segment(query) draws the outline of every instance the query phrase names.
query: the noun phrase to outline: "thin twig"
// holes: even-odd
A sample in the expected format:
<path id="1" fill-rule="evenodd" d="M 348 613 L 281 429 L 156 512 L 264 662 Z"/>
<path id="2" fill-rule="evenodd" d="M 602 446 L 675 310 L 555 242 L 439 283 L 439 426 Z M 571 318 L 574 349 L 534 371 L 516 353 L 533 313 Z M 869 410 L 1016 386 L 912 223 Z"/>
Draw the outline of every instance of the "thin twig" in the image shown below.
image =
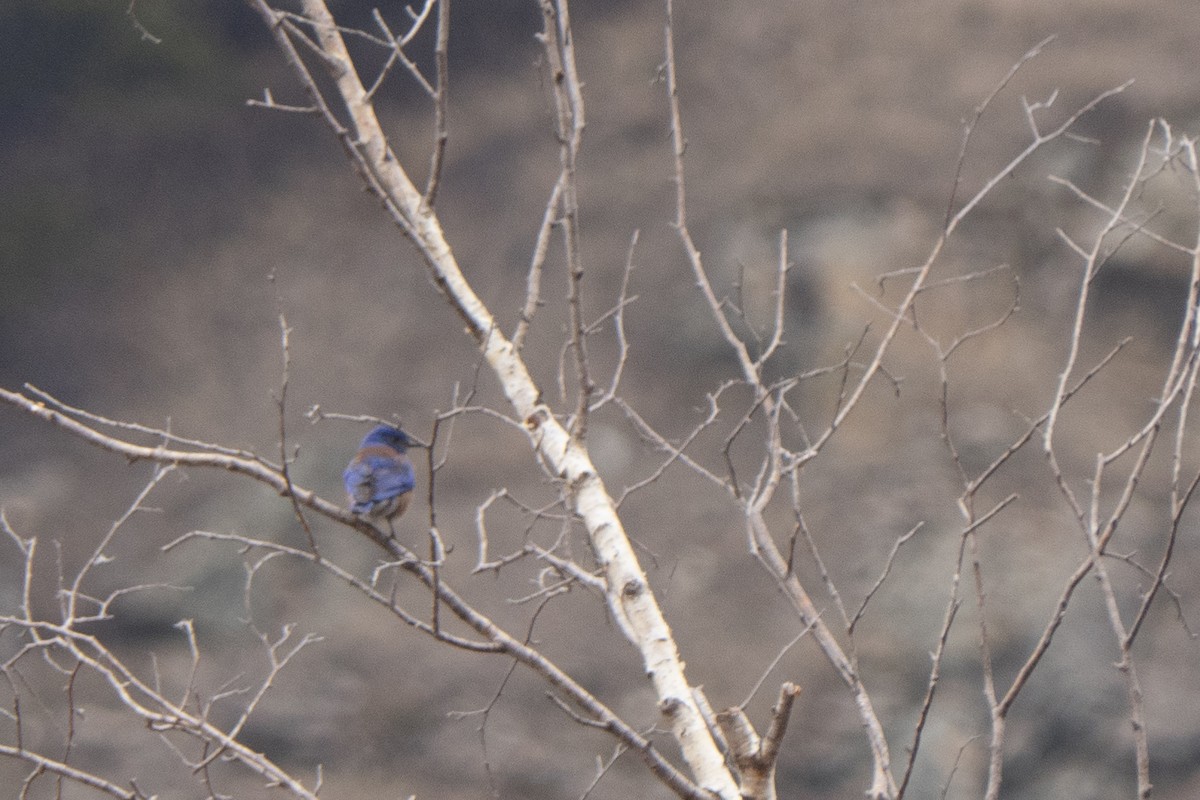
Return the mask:
<path id="1" fill-rule="evenodd" d="M 436 67 L 436 87 L 434 93 L 434 144 L 431 152 L 429 172 L 423 198 L 425 207 L 430 209 L 434 207 L 442 173 L 448 139 L 447 115 L 449 70 L 448 57 L 450 13 L 450 0 L 437 0 L 438 12 L 434 55 Z"/>

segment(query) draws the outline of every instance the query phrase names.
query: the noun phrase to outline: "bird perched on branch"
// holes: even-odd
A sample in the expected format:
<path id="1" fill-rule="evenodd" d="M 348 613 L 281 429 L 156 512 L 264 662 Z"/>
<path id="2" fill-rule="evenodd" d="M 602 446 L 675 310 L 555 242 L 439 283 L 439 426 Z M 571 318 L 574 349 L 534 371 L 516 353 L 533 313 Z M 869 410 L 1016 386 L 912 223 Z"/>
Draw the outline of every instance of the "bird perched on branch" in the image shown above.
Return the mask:
<path id="1" fill-rule="evenodd" d="M 352 513 L 370 520 L 386 519 L 390 528 L 393 519 L 404 513 L 410 503 L 415 485 L 415 475 L 413 466 L 406 453 L 412 441 L 402 429 L 381 424 L 371 430 L 361 442 L 360 448 L 343 473 L 344 486 L 347 492 Z"/>

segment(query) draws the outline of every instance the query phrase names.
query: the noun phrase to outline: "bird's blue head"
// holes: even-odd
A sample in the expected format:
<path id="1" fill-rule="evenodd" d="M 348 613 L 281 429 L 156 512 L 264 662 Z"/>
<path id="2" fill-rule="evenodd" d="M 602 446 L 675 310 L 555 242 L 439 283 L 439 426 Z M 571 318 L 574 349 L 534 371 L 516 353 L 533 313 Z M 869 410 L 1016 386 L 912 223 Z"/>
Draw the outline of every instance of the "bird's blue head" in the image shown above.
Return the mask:
<path id="1" fill-rule="evenodd" d="M 381 445 L 392 448 L 401 453 L 405 453 L 407 449 L 412 443 L 407 434 L 399 428 L 384 425 L 380 425 L 371 430 L 363 440 L 360 447 L 366 447 L 376 445 Z"/>

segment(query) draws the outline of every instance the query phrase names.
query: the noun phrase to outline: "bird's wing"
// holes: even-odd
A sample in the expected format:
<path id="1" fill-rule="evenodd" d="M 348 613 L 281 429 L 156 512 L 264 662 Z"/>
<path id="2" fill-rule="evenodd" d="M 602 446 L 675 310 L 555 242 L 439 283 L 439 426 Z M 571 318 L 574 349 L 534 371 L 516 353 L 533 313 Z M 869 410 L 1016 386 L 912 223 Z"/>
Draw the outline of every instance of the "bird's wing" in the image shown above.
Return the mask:
<path id="1" fill-rule="evenodd" d="M 358 503 L 385 501 L 412 490 L 415 485 L 415 474 L 411 463 L 407 458 L 399 459 L 381 456 L 368 456 L 350 464 L 344 472 L 344 481 L 348 494 Z"/>
<path id="2" fill-rule="evenodd" d="M 376 499 L 388 499 L 411 491 L 415 486 L 415 476 L 412 464 L 407 458 L 399 459 L 372 459 Z"/>
<path id="3" fill-rule="evenodd" d="M 343 474 L 344 485 L 347 493 L 355 504 L 364 503 L 369 503 L 374 493 L 374 484 L 370 464 L 355 459 L 348 465 Z"/>

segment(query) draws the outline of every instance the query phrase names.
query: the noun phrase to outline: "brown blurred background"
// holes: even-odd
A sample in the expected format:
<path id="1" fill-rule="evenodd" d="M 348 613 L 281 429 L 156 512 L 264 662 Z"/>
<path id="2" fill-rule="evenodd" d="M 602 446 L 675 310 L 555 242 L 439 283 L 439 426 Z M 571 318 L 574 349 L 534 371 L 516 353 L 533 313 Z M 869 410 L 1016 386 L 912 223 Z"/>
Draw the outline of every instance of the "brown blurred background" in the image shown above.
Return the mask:
<path id="1" fill-rule="evenodd" d="M 276 455 L 281 310 L 292 328 L 288 421 L 297 481 L 334 500 L 361 427 L 304 419 L 307 408 L 400 417 L 420 437 L 476 372 L 474 351 L 398 232 L 359 187 L 332 136 L 311 118 L 246 107 L 267 86 L 281 102 L 303 102 L 257 19 L 238 3 L 139 3 L 138 17 L 162 44 L 143 42 L 119 3 L 65 2 L 0 7 L 0 386 L 36 385 L 74 406 Z M 1105 88 L 1136 82 L 1080 121 L 1081 139 L 1058 141 L 1019 169 L 972 216 L 943 258 L 942 278 L 1007 265 L 1008 270 L 927 296 L 920 310 L 942 341 L 1004 315 L 1020 282 L 1020 310 L 1002 328 L 951 359 L 951 424 L 968 470 L 979 471 L 1046 409 L 1063 356 L 1081 267 L 1054 229 L 1085 238 L 1101 220 L 1045 175 L 1055 174 L 1113 200 L 1154 116 L 1186 135 L 1200 122 L 1200 19 L 1186 0 L 1079 2 L 720 2 L 677 2 L 677 41 L 693 231 L 722 294 L 740 281 L 751 324 L 761 329 L 781 228 L 790 236 L 788 349 L 772 366 L 782 376 L 836 363 L 880 313 L 850 285 L 921 263 L 944 218 L 965 119 L 1023 53 L 1051 34 L 1058 39 L 1020 72 L 985 115 L 967 153 L 960 196 L 969 195 L 1029 141 L 1021 103 L 1057 95 L 1048 126 Z M 307 565 L 275 563 L 259 576 L 252 601 L 256 625 L 275 634 L 284 622 L 326 637 L 289 667 L 246 731 L 248 742 L 307 778 L 323 763 L 327 797 L 579 797 L 611 742 L 564 719 L 534 677 L 426 641 Z M 674 235 L 668 127 L 661 81 L 663 4 L 630 0 L 573 8 L 589 118 L 580 175 L 586 304 L 594 319 L 614 304 L 631 235 L 640 232 L 626 322 L 632 349 L 623 384 L 629 402 L 668 435 L 681 436 L 702 417 L 706 395 L 737 368 L 701 302 Z M 804 514 L 826 562 L 853 608 L 878 576 L 895 537 L 924 522 L 859 630 L 859 656 L 898 763 L 905 759 L 958 547 L 957 474 L 939 437 L 937 363 L 920 337 L 905 332 L 887 364 L 901 391 L 881 381 L 829 450 L 803 473 Z M 515 322 L 535 233 L 559 163 L 538 59 L 536 3 L 456 3 L 452 28 L 450 142 L 438 209 L 464 271 L 507 328 Z M 95 573 L 95 594 L 140 581 L 193 587 L 132 594 L 98 633 L 138 665 L 184 663 L 178 619 L 196 619 L 206 688 L 263 669 L 261 645 L 244 629 L 241 558 L 230 548 L 190 546 L 164 554 L 157 547 L 195 528 L 305 544 L 286 501 L 226 474 L 172 475 Z M 694 680 L 719 707 L 741 702 L 798 625 L 746 552 L 737 509 L 710 485 L 677 467 L 623 507 Z M 1005 798 L 1125 798 L 1135 792 L 1126 702 L 1100 594 L 1089 579 L 1010 723 Z M 1135 341 L 1062 419 L 1060 447 L 1075 489 L 1085 491 L 1096 451 L 1124 441 L 1150 414 L 1184 304 L 1187 260 L 1134 240 L 1105 266 L 1085 333 L 1085 364 L 1128 335 Z M 0 412 L 0 503 L 16 533 L 45 543 L 37 600 L 52 609 L 56 540 L 70 575 L 149 475 L 10 410 Z M 1002 688 L 1036 641 L 1067 575 L 1086 551 L 1040 455 L 1018 456 L 981 495 L 994 503 L 1015 490 L 1022 498 L 983 538 L 992 641 Z M 454 549 L 448 575 L 517 632 L 533 611 L 504 601 L 531 592 L 532 567 L 474 578 L 473 511 L 497 487 L 534 506 L 552 500 L 523 439 L 495 421 L 473 417 L 459 425 L 439 487 L 439 525 Z M 861 797 L 868 755 L 848 697 L 808 642 L 787 654 L 748 709 L 760 724 L 783 678 L 804 686 L 779 769 L 781 797 Z M 1200 788 L 1200 651 L 1165 599 L 1139 641 L 1157 798 L 1194 797 Z M 987 763 L 974 609 L 964 605 L 910 796 L 977 797 Z M 546 649 L 637 726 L 658 718 L 634 654 L 586 592 L 575 592 L 542 612 L 535 633 Z M 167 797 L 202 797 L 204 789 L 171 762 L 97 690 L 73 757 Z M 658 461 L 611 408 L 592 425 L 596 460 L 615 492 L 649 475 Z M 381 94 L 395 149 L 422 177 L 431 135 L 427 102 L 401 74 Z M 1155 461 L 1115 549 L 1154 564 L 1164 543 L 1164 459 Z M 530 351 L 535 377 L 554 398 L 565 283 L 555 250 Z M 591 797 L 666 797 L 636 759 L 624 755 Z M 1155 226 L 1187 244 L 1196 223 L 1195 198 L 1163 180 Z M 794 396 L 810 434 L 827 425 L 837 394 L 837 375 L 806 381 Z M 1186 618 L 1197 619 L 1195 524 L 1184 524 L 1172 576 Z M 317 525 L 324 553 L 366 574 L 377 560 L 366 541 Z M 490 528 L 497 550 L 519 546 L 527 524 L 517 513 L 499 511 Z M 16 548 L 0 544 L 0 602 L 17 603 Z M 723 426 L 696 442 L 695 458 L 720 473 Z M 615 342 L 606 328 L 592 347 L 601 376 L 613 365 Z M 333 3 L 348 25 L 370 24 L 369 3 Z M 221 776 L 232 795 L 267 793 L 238 772 Z M 401 525 L 418 542 L 429 511 L 423 502 Z M 807 560 L 801 573 L 833 620 L 834 609 Z M 1120 585 L 1132 614 L 1141 575 L 1123 570 Z M 447 716 L 485 707 L 505 687 L 480 740 L 481 716 Z M 726 396 L 732 425 L 747 402 L 733 390 Z M 782 505 L 771 518 L 786 537 L 790 511 Z M 495 403 L 496 385 L 484 375 L 479 398 Z M 0 762 L 1 783 L 25 773 Z"/>

